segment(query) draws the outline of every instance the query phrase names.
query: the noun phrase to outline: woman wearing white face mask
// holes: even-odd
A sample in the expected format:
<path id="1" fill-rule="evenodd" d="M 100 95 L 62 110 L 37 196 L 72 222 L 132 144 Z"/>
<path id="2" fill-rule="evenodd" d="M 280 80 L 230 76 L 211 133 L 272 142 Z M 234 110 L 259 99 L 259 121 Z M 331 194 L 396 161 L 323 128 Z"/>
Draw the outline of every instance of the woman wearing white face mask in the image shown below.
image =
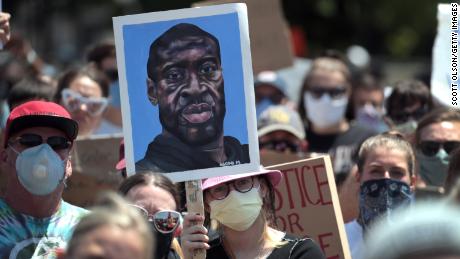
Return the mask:
<path id="1" fill-rule="evenodd" d="M 207 249 L 207 258 L 246 258 L 250 259 L 259 258 L 279 259 L 288 258 L 325 258 L 319 247 L 309 238 L 299 239 L 273 228 L 272 224 L 274 217 L 274 185 L 278 184 L 281 179 L 281 173 L 275 170 L 269 171 L 263 169 L 258 172 L 220 177 L 210 178 L 203 181 L 205 208 L 211 219 L 211 228 L 217 231 L 218 237 L 208 243 L 207 229 L 200 225 L 191 224 L 205 221 L 203 216 L 188 214 L 185 218 L 181 242 L 185 258 L 191 258 L 193 249 L 202 248 Z"/>
<path id="2" fill-rule="evenodd" d="M 336 182 L 339 187 L 350 171 L 354 163 L 353 156 L 357 150 L 359 145 L 367 138 L 377 133 L 365 127 L 358 125 L 349 122 L 345 116 L 351 92 L 351 74 L 344 59 L 338 53 L 330 52 L 324 56 L 317 58 L 313 61 L 312 67 L 309 73 L 305 79 L 304 84 L 300 93 L 299 113 L 305 122 L 307 135 L 306 134 L 310 152 L 327 153 L 331 155 L 336 176 Z"/>

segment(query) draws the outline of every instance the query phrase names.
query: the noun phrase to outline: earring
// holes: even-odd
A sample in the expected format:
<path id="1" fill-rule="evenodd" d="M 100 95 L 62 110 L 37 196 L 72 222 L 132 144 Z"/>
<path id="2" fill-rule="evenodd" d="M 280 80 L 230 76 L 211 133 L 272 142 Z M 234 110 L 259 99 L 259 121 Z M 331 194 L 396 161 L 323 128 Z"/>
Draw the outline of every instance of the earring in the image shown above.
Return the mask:
<path id="1" fill-rule="evenodd" d="M 155 107 L 158 103 L 158 99 L 153 97 L 149 97 L 149 100 Z"/>

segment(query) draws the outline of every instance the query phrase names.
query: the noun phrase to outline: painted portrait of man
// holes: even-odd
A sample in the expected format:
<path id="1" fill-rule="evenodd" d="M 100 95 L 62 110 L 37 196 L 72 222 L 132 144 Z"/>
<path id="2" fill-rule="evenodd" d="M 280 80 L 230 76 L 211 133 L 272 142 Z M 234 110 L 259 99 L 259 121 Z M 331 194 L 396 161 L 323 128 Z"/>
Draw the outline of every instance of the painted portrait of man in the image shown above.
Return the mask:
<path id="1" fill-rule="evenodd" d="M 194 24 L 184 23 L 179 23 L 170 28 L 153 41 L 150 46 L 147 67 L 146 91 L 150 103 L 158 108 L 159 114 L 159 120 L 162 128 L 161 133 L 155 136 L 153 140 L 148 146 L 144 158 L 136 162 L 136 170 L 151 170 L 157 172 L 175 172 L 249 163 L 249 153 L 247 144 L 241 144 L 237 138 L 224 135 L 224 121 L 226 113 L 225 90 L 220 45 L 217 38 Z"/>

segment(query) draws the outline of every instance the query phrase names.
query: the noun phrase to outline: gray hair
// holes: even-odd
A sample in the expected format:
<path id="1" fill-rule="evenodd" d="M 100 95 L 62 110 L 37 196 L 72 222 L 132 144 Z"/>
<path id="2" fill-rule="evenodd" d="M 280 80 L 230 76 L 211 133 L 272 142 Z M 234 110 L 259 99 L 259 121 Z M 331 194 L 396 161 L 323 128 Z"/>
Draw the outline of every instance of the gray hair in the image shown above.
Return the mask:
<path id="1" fill-rule="evenodd" d="M 445 202 L 428 202 L 415 205 L 408 209 L 403 209 L 395 212 L 392 216 L 396 221 L 390 225 L 385 221 L 378 222 L 368 233 L 365 247 L 367 248 L 364 258 L 373 259 L 408 259 L 437 258 L 443 256 L 460 256 L 460 209 Z"/>

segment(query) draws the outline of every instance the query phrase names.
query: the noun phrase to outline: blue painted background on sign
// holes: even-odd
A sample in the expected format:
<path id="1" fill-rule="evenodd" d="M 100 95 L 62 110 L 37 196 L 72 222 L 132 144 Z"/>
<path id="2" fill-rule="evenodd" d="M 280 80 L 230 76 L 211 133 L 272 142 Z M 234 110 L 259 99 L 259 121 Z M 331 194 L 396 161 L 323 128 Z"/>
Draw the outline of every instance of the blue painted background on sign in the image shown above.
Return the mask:
<path id="1" fill-rule="evenodd" d="M 148 100 L 146 87 L 147 71 L 146 67 L 150 44 L 163 33 L 173 26 L 179 23 L 191 23 L 213 35 L 219 40 L 223 71 L 226 106 L 227 110 L 224 123 L 224 135 L 236 137 L 243 144 L 248 144 L 248 136 L 246 118 L 246 111 L 243 70 L 241 53 L 239 24 L 237 12 L 228 14 L 155 22 L 142 24 L 124 25 L 123 30 L 126 75 L 128 84 L 128 92 L 131 114 L 132 135 L 134 151 L 134 161 L 138 161 L 144 157 L 148 144 L 160 133 L 162 128 L 159 119 L 158 106 L 153 106 Z"/>

